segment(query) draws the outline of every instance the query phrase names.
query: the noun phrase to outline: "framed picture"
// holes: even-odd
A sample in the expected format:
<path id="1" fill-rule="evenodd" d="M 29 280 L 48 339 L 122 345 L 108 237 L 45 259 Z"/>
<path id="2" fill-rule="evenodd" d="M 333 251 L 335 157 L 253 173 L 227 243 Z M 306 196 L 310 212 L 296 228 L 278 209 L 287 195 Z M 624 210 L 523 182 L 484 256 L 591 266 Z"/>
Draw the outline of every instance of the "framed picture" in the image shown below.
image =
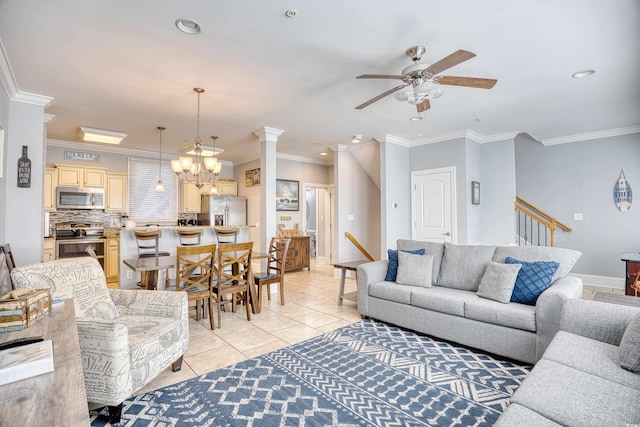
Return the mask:
<path id="1" fill-rule="evenodd" d="M 299 181 L 285 180 L 276 179 L 276 211 L 299 211 Z"/>
<path id="2" fill-rule="evenodd" d="M 480 203 L 480 183 L 472 180 L 471 185 L 472 204 L 477 205 L 481 204 Z"/>
<path id="3" fill-rule="evenodd" d="M 260 185 L 260 168 L 256 168 L 256 169 L 247 170 L 245 173 L 245 186 L 248 187 L 253 186 Z"/>

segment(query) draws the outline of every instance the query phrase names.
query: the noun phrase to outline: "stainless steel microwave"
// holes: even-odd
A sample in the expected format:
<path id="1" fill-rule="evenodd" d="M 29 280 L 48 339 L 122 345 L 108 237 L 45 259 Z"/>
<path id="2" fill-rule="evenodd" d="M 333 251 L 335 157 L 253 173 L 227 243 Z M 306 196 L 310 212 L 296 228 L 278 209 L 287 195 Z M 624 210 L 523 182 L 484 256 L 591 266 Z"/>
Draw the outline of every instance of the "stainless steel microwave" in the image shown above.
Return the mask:
<path id="1" fill-rule="evenodd" d="M 57 187 L 56 192 L 56 205 L 57 209 L 104 209 L 105 205 L 105 192 L 103 188 L 88 188 L 66 187 Z"/>

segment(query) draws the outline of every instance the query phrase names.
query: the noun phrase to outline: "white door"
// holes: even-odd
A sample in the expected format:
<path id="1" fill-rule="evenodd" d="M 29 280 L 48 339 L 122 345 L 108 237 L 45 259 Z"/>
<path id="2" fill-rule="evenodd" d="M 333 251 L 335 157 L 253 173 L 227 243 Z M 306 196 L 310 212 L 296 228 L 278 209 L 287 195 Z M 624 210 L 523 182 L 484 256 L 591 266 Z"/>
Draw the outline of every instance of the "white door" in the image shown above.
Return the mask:
<path id="1" fill-rule="evenodd" d="M 416 240 L 442 243 L 443 242 L 455 243 L 457 240 L 456 231 L 455 167 L 412 172 L 412 219 L 413 223 L 412 238 Z"/>
<path id="2" fill-rule="evenodd" d="M 332 256 L 332 252 L 331 229 L 333 221 L 332 213 L 333 209 L 332 204 L 332 196 L 331 186 L 319 184 L 303 184 L 303 193 L 305 196 L 305 201 L 303 205 L 303 227 L 309 234 L 313 233 L 315 236 L 315 259 L 318 264 L 331 264 Z M 314 200 L 307 200 L 308 194 L 314 194 Z M 307 189 L 315 188 L 315 192 L 308 192 Z M 312 224 L 308 222 L 310 218 L 314 218 Z M 307 212 L 311 207 L 315 212 Z"/>

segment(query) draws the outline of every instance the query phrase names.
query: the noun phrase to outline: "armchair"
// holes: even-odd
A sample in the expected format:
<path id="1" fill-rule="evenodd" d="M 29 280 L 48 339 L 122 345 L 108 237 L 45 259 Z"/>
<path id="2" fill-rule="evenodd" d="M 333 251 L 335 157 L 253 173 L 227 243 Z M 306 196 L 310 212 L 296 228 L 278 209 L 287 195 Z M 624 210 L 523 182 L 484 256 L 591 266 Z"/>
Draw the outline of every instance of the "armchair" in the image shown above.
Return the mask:
<path id="1" fill-rule="evenodd" d="M 186 292 L 108 289 L 103 271 L 98 261 L 89 257 L 64 259 L 14 268 L 11 274 L 15 287 L 49 288 L 54 299 L 74 299 L 87 398 L 89 402 L 108 405 L 111 423 L 119 422 L 122 409 L 122 402 L 154 378 L 169 365 L 173 363 L 173 371 L 180 370 L 184 353 L 187 349 L 189 340 L 188 305 Z"/>

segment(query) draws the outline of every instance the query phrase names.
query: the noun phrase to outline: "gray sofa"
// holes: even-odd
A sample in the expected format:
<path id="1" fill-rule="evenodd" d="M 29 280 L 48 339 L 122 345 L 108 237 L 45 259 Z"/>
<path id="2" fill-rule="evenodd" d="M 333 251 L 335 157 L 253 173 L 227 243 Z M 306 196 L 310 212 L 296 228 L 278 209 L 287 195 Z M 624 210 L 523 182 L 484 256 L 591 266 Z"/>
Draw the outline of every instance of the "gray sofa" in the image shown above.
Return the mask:
<path id="1" fill-rule="evenodd" d="M 470 246 L 432 243 L 409 240 L 398 240 L 397 249 L 402 250 L 425 249 L 426 253 L 433 256 L 431 280 L 431 287 L 403 285 L 385 280 L 388 264 L 387 260 L 371 262 L 359 266 L 357 271 L 358 309 L 362 316 L 369 317 L 499 355 L 533 364 L 538 361 L 560 327 L 560 320 L 563 304 L 568 299 L 582 297 L 582 282 L 579 278 L 567 275 L 581 254 L 577 251 L 561 248 L 522 246 Z M 556 261 L 560 264 L 553 278 L 552 285 L 540 295 L 535 305 L 500 302 L 478 296 L 477 291 L 486 267 L 490 262 L 503 263 L 508 256 L 524 261 Z"/>
<path id="2" fill-rule="evenodd" d="M 635 367 L 639 369 L 640 335 L 640 318 L 636 318 L 631 328 L 636 330 L 635 341 L 628 341 L 620 346 L 627 327 L 640 312 L 638 308 L 584 300 L 568 300 L 565 305 L 561 323 L 561 328 L 538 363 L 513 396 L 509 406 L 495 424 L 500 427 L 532 425 L 539 426 L 640 426 L 640 374 L 623 369 L 620 365 L 622 360 L 629 360 L 629 356 L 635 357 Z M 635 347 L 635 356 L 629 350 Z"/>

